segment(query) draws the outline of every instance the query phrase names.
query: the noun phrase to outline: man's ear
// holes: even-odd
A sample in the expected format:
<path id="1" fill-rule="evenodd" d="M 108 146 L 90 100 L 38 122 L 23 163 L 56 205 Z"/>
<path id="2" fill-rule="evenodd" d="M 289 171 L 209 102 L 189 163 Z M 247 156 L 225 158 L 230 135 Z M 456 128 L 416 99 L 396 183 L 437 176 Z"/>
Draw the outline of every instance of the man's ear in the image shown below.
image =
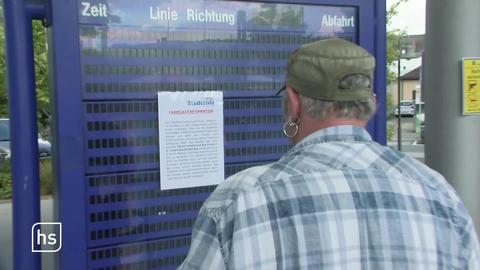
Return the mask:
<path id="1" fill-rule="evenodd" d="M 299 93 L 289 86 L 286 87 L 287 90 L 288 100 L 288 109 L 287 116 L 291 116 L 293 118 L 298 118 L 299 116 L 301 104 L 300 103 L 300 98 Z"/>

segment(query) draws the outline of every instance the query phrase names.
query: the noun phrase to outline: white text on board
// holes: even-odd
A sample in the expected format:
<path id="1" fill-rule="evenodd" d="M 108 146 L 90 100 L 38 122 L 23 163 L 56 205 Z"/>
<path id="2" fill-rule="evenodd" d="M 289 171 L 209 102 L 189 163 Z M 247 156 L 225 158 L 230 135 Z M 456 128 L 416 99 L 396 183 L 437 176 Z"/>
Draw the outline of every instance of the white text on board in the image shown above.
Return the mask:
<path id="1" fill-rule="evenodd" d="M 89 17 L 108 17 L 107 6 L 104 4 L 98 3 L 100 4 L 94 5 L 90 4 L 92 3 L 86 2 L 81 2 L 82 8 L 82 16 Z"/>

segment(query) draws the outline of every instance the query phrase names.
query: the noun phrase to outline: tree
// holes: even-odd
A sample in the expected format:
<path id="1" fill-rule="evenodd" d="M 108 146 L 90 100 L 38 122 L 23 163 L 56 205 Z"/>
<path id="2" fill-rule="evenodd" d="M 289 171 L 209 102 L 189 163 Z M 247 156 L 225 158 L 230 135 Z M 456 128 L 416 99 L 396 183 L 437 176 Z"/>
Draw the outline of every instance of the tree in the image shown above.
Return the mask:
<path id="1" fill-rule="evenodd" d="M 5 47 L 5 39 L 3 19 L 3 9 L 0 4 L 0 44 L 1 42 L 0 49 L 0 118 L 7 117 L 8 115 L 8 106 L 7 85 L 6 70 Z"/>
<path id="2" fill-rule="evenodd" d="M 45 29 L 40 21 L 36 21 L 32 22 L 33 36 L 34 58 L 35 68 L 36 88 L 37 100 L 37 111 L 39 128 L 41 132 L 46 130 L 49 126 L 50 110 L 48 84 L 47 54 L 46 37 L 46 33 Z M 5 40 L 3 8 L 0 2 L 0 83 L 0 117 L 8 118 L 8 97 L 7 74 Z"/>
<path id="3" fill-rule="evenodd" d="M 51 111 L 50 113 L 50 104 L 48 82 L 48 74 L 47 53 L 46 32 L 45 28 L 40 21 L 34 21 L 32 26 L 33 30 L 33 38 L 35 70 L 36 89 L 37 101 L 37 115 L 39 124 L 39 128 L 41 132 L 49 129 Z"/>
<path id="4" fill-rule="evenodd" d="M 400 56 L 400 52 L 398 46 L 398 42 L 401 36 L 405 34 L 405 30 L 396 29 L 391 30 L 387 30 L 386 36 L 387 42 L 387 53 L 386 57 L 387 67 L 386 65 L 387 73 L 387 85 L 393 81 L 397 79 L 397 74 L 390 71 L 388 67 L 392 65 L 393 62 L 398 60 Z M 387 28 L 391 23 L 391 19 L 398 13 L 397 8 L 403 3 L 409 0 L 399 0 L 390 6 L 386 13 Z M 386 99 L 387 117 L 390 119 L 394 117 L 394 111 L 395 105 L 393 101 L 393 97 L 389 94 L 387 94 Z M 387 125 L 387 139 L 389 140 L 393 139 L 395 128 L 391 123 Z"/>
<path id="5" fill-rule="evenodd" d="M 398 29 L 394 29 L 392 30 L 387 30 L 386 36 L 387 40 L 387 55 L 386 59 L 387 65 L 387 84 L 389 84 L 392 80 L 396 79 L 396 74 L 389 71 L 388 67 L 391 66 L 394 61 L 397 61 L 400 56 L 400 52 L 398 46 L 398 42 L 401 37 L 406 34 L 404 30 Z M 399 0 L 391 5 L 386 12 L 386 16 L 387 26 L 391 25 L 391 19 L 398 14 L 397 8 L 403 3 L 408 2 L 408 0 Z"/>

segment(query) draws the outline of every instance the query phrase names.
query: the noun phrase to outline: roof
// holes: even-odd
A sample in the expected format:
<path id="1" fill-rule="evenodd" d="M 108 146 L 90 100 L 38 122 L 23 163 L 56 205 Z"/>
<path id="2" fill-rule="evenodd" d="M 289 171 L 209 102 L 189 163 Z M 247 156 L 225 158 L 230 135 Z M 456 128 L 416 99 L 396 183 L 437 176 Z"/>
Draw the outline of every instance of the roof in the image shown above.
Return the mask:
<path id="1" fill-rule="evenodd" d="M 407 45 L 405 46 L 410 46 L 410 49 L 412 49 L 412 51 L 416 53 L 420 53 L 424 51 L 425 45 L 425 35 L 423 34 L 421 35 L 409 35 L 404 38 L 402 38 L 401 43 Z"/>
<path id="2" fill-rule="evenodd" d="M 399 45 L 401 49 L 402 55 L 403 56 L 407 56 L 409 55 L 414 58 L 419 57 L 421 56 L 423 51 L 424 51 L 425 45 L 425 40 L 424 35 L 409 35 L 405 36 L 401 36 Z"/>
<path id="3" fill-rule="evenodd" d="M 405 74 L 400 77 L 400 80 L 419 80 L 420 78 L 420 70 L 421 66 L 420 66 Z"/>

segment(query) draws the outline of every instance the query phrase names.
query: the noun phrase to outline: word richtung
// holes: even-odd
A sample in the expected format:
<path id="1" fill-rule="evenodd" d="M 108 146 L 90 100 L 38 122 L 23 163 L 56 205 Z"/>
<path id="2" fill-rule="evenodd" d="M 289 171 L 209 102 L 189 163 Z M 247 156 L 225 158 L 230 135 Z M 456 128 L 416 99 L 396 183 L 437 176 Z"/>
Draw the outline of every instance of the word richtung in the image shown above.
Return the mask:
<path id="1" fill-rule="evenodd" d="M 228 24 L 232 26 L 235 25 L 235 14 L 222 12 L 211 10 L 186 9 L 184 14 L 177 11 L 169 8 L 165 9 L 161 9 L 160 7 L 149 7 L 149 19 L 156 21 L 177 21 L 183 18 L 191 22 L 196 22 L 219 23 Z"/>

